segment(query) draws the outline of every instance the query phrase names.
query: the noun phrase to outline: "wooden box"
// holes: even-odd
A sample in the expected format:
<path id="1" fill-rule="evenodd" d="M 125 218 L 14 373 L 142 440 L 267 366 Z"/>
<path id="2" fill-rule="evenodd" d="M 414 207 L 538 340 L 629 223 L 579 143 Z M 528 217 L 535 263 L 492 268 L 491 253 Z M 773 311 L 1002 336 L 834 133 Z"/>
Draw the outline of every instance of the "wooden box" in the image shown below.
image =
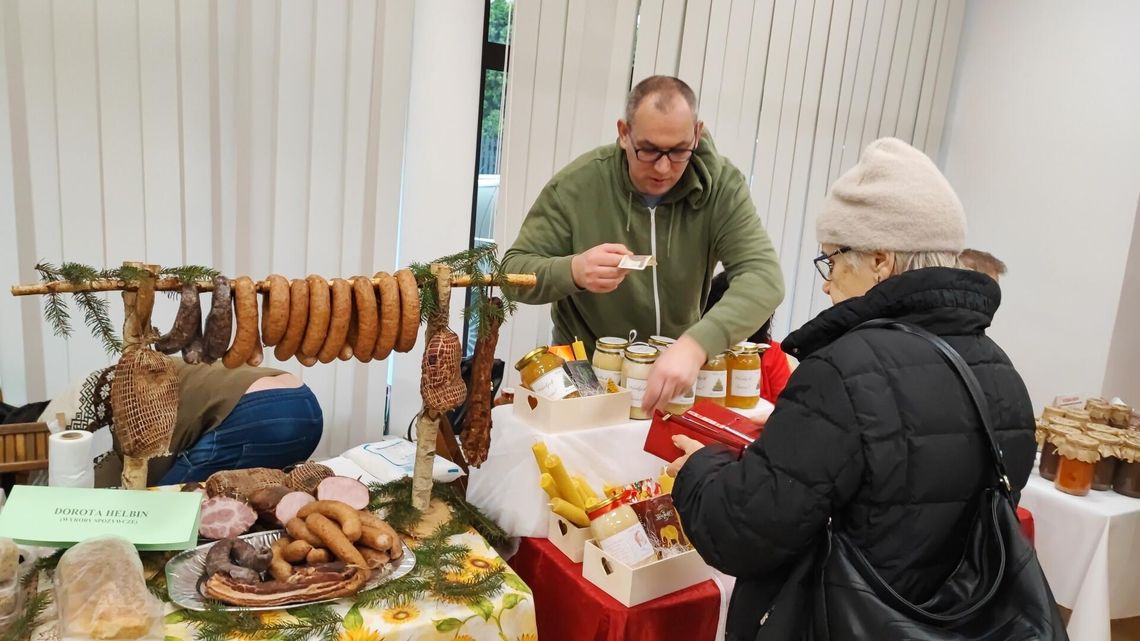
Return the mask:
<path id="1" fill-rule="evenodd" d="M 513 406 L 515 416 L 542 432 L 549 433 L 576 431 L 626 423 L 630 421 L 631 392 L 623 389 L 617 393 L 559 400 L 554 400 L 539 396 L 527 389 L 516 388 Z"/>
<path id="2" fill-rule="evenodd" d="M 687 588 L 712 578 L 713 572 L 694 549 L 679 555 L 632 568 L 615 559 L 600 548 L 591 538 L 584 546 L 583 577 L 627 607 L 633 607 L 673 592 Z"/>
<path id="3" fill-rule="evenodd" d="M 17 423 L 6 425 L 0 425 L 0 473 L 4 473 L 46 469 L 48 465 L 48 440 L 51 432 L 45 423 Z"/>
<path id="4" fill-rule="evenodd" d="M 582 563 L 586 541 L 592 538 L 590 527 L 582 528 L 572 524 L 562 517 L 551 512 L 549 516 L 548 527 L 548 540 L 574 563 Z"/>

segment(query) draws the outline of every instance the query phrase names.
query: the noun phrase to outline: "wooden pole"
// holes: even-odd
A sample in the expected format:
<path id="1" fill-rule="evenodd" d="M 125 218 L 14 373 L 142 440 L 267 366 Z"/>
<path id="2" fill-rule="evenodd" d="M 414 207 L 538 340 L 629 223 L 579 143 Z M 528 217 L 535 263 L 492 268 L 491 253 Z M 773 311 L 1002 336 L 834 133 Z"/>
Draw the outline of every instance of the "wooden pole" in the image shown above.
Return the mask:
<path id="1" fill-rule="evenodd" d="M 29 285 L 14 285 L 10 289 L 12 296 L 44 295 L 54 293 L 100 292 L 109 291 L 137 291 L 140 283 L 115 279 L 94 279 L 82 285 L 78 285 L 65 281 L 59 281 Z M 504 279 L 509 286 L 527 288 L 537 286 L 536 274 L 507 274 Z M 154 291 L 181 291 L 182 283 L 178 278 L 167 277 L 154 279 Z M 469 287 L 472 283 L 471 276 L 456 276 L 451 279 L 451 287 Z M 213 281 L 198 281 L 196 285 L 199 292 L 209 292 L 213 290 Z M 255 281 L 255 286 L 258 292 L 264 293 L 269 290 L 269 281 Z M 483 284 L 491 284 L 491 276 L 484 275 L 482 279 Z M 375 287 L 380 285 L 380 279 L 369 279 Z M 348 278 L 350 285 L 356 278 Z M 124 263 L 141 266 L 141 263 Z"/>
<path id="2" fill-rule="evenodd" d="M 416 422 L 417 452 L 413 473 L 412 506 L 425 513 L 430 507 L 434 461 L 441 416 L 438 412 L 428 408 L 425 403 L 422 411 Z M 433 335 L 447 326 L 451 293 L 450 267 L 440 264 L 432 264 L 431 269 L 436 281 L 438 297 L 438 310 L 428 321 L 428 327 L 425 333 L 425 345 L 429 343 Z"/>

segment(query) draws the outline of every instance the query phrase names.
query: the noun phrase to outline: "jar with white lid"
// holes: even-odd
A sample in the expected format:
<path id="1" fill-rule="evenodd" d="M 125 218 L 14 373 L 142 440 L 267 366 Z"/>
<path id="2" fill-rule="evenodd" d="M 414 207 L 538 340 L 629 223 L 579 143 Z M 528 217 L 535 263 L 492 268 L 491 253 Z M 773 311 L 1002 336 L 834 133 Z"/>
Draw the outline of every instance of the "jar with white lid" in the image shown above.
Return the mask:
<path id="1" fill-rule="evenodd" d="M 616 385 L 621 385 L 621 376 L 624 359 L 623 355 L 625 348 L 629 346 L 629 341 L 623 338 L 615 337 L 603 337 L 596 340 L 592 363 L 595 375 L 605 388 L 610 380 Z"/>
<path id="2" fill-rule="evenodd" d="M 643 420 L 651 418 L 652 414 L 643 411 L 641 406 L 651 370 L 659 355 L 659 350 L 653 346 L 639 343 L 631 345 L 625 349 L 621 380 L 621 386 L 631 392 L 630 418 Z"/>

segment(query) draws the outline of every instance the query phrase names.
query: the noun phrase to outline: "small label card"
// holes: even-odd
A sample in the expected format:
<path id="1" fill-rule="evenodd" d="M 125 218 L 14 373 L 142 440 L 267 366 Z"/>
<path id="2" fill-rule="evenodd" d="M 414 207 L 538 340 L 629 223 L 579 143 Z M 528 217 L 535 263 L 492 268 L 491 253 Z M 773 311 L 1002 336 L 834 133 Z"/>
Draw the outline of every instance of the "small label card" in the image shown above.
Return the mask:
<path id="1" fill-rule="evenodd" d="M 197 545 L 198 523 L 202 495 L 197 492 L 166 492 L 27 486 L 16 486 L 0 512 L 0 537 L 10 538 L 22 544 L 50 547 L 65 547 L 90 538 L 102 536 L 121 536 L 141 550 L 185 550 Z"/>
<path id="2" fill-rule="evenodd" d="M 630 256 L 624 256 L 621 260 L 618 267 L 622 269 L 637 270 L 643 270 L 649 267 L 656 266 L 657 262 L 654 256 L 644 255 L 634 255 Z"/>

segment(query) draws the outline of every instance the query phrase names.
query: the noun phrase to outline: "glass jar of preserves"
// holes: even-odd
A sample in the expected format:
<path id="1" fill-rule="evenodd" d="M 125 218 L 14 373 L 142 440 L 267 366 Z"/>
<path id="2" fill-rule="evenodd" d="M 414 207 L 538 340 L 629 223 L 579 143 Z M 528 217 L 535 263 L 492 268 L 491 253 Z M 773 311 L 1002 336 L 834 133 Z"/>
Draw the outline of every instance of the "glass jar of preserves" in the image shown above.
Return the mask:
<path id="1" fill-rule="evenodd" d="M 1128 428 L 1131 416 L 1131 407 L 1123 404 L 1114 404 L 1110 406 L 1110 417 L 1109 424 L 1114 427 L 1123 428 Z"/>
<path id="2" fill-rule="evenodd" d="M 595 375 L 605 388 L 611 380 L 615 385 L 620 385 L 624 351 L 629 345 L 629 341 L 625 339 L 616 337 L 603 337 L 596 340 L 592 363 Z"/>
<path id="3" fill-rule="evenodd" d="M 1046 406 L 1042 414 L 1042 419 L 1047 421 L 1054 418 L 1064 418 L 1065 414 L 1062 408 L 1055 406 Z"/>
<path id="4" fill-rule="evenodd" d="M 728 363 L 729 390 L 726 399 L 726 406 L 730 408 L 745 409 L 755 408 L 760 398 L 761 366 L 760 346 L 750 342 L 743 342 L 738 344 L 733 351 Z"/>
<path id="5" fill-rule="evenodd" d="M 713 355 L 699 371 L 696 384 L 695 401 L 708 401 L 725 407 L 728 384 L 728 360 L 729 352 L 717 354 Z"/>
<path id="6" fill-rule="evenodd" d="M 1111 490 L 1116 470 L 1119 463 L 1118 450 L 1123 441 L 1120 435 L 1104 431 L 1091 431 L 1086 434 L 1099 442 L 1098 450 L 1100 457 L 1095 468 L 1092 489 L 1099 491 Z"/>
<path id="7" fill-rule="evenodd" d="M 599 547 L 613 558 L 632 568 L 640 566 L 656 559 L 656 553 L 645 530 L 634 511 L 626 502 L 626 494 L 620 494 L 602 501 L 589 507 L 588 512 L 591 532 Z"/>
<path id="8" fill-rule="evenodd" d="M 1052 425 L 1060 426 L 1081 431 L 1084 429 L 1084 425 L 1076 421 L 1063 417 L 1058 418 L 1050 418 L 1048 422 Z"/>
<path id="9" fill-rule="evenodd" d="M 1060 458 L 1057 448 L 1066 436 L 1081 434 L 1080 429 L 1050 424 L 1046 426 L 1047 433 L 1040 459 L 1038 470 L 1040 477 L 1050 481 L 1055 481 Z"/>
<path id="10" fill-rule="evenodd" d="M 677 341 L 675 339 L 657 335 L 649 336 L 648 344 L 653 346 L 663 353 Z"/>
<path id="11" fill-rule="evenodd" d="M 621 380 L 621 386 L 631 392 L 630 418 L 642 420 L 651 418 L 652 413 L 643 411 L 641 406 L 651 370 L 659 355 L 659 350 L 655 347 L 645 344 L 633 344 L 625 349 Z"/>
<path id="12" fill-rule="evenodd" d="M 1082 424 L 1088 423 L 1090 420 L 1090 413 L 1084 410 L 1072 408 L 1065 408 L 1065 418 L 1076 421 Z"/>
<path id="13" fill-rule="evenodd" d="M 580 394 L 578 389 L 562 367 L 565 362 L 562 358 L 550 352 L 548 346 L 542 346 L 528 353 L 515 365 L 515 369 L 520 372 L 522 386 L 533 391 L 536 395 L 555 400 L 578 398 Z"/>
<path id="14" fill-rule="evenodd" d="M 1090 399 L 1086 405 L 1086 410 L 1089 414 L 1090 421 L 1099 424 L 1108 424 L 1111 416 L 1111 412 L 1109 404 L 1103 400 L 1095 399 Z"/>
<path id="15" fill-rule="evenodd" d="M 1058 452 L 1061 456 L 1054 485 L 1059 490 L 1077 496 L 1086 496 L 1091 489 L 1095 473 L 1095 467 L 1100 458 L 1099 449 L 1099 442 L 1094 438 L 1081 434 L 1066 436 L 1058 447 Z"/>
<path id="16" fill-rule="evenodd" d="M 677 415 L 683 413 L 692 407 L 695 401 L 695 385 L 694 385 L 669 401 L 666 405 L 664 411 L 670 414 Z M 649 336 L 648 344 L 658 349 L 661 354 L 665 353 L 676 341 L 675 339 L 657 335 Z"/>
<path id="17" fill-rule="evenodd" d="M 1134 498 L 1140 498 L 1140 434 L 1128 434 L 1123 437 L 1121 445 L 1118 449 L 1119 462 L 1113 479 L 1113 490 L 1120 494 Z"/>

